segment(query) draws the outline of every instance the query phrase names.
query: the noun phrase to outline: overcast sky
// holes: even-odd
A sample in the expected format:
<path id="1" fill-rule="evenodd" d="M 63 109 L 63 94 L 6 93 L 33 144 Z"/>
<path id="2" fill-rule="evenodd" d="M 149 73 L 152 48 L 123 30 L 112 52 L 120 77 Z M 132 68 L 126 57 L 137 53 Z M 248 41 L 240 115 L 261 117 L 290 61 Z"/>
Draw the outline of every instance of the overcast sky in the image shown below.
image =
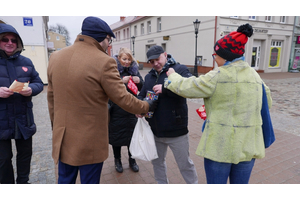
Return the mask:
<path id="1" fill-rule="evenodd" d="M 48 28 L 49 27 L 52 25 L 55 26 L 56 24 L 60 24 L 66 27 L 70 34 L 70 42 L 72 45 L 77 36 L 81 31 L 82 21 L 88 16 L 49 16 Z M 120 16 L 94 16 L 100 18 L 106 22 L 109 25 L 113 24 L 119 21 L 120 20 Z"/>

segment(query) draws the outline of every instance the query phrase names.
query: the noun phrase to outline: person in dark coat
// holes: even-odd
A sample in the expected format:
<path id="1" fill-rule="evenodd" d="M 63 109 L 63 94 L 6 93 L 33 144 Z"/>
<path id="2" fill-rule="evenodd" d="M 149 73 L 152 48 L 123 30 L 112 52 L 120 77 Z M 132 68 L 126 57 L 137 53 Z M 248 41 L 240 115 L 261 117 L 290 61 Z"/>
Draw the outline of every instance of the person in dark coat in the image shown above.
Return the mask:
<path id="1" fill-rule="evenodd" d="M 28 58 L 21 55 L 23 48 L 23 43 L 21 38 L 15 28 L 10 25 L 0 23 L 0 184 L 15 184 L 14 172 L 12 164 L 12 156 L 13 158 L 11 139 L 15 140 L 17 152 L 16 160 L 17 172 L 17 177 L 16 182 L 19 184 L 26 184 L 29 180 L 31 158 L 32 156 L 32 137 L 36 132 L 36 126 L 34 122 L 32 97 L 40 93 L 43 89 L 43 83 L 31 60 Z M 8 88 L 16 80 L 23 83 L 29 83 L 28 87 L 19 92 L 15 92 Z"/>
<path id="2" fill-rule="evenodd" d="M 153 160 L 152 161 L 156 183 L 163 184 L 168 183 L 166 162 L 165 159 L 168 146 L 172 151 L 180 171 L 186 183 L 191 183 L 193 184 L 198 183 L 198 179 L 194 164 L 189 155 L 188 120 L 188 109 L 186 101 L 186 98 L 180 96 L 163 87 L 164 81 L 167 77 L 166 73 L 170 67 L 173 69 L 184 77 L 188 77 L 192 76 L 187 67 L 176 62 L 174 58 L 169 54 L 166 53 L 161 46 L 154 45 L 147 52 L 148 61 L 153 67 L 149 73 L 145 77 L 145 83 L 138 96 L 139 99 L 145 99 L 148 90 L 154 92 L 158 95 L 158 104 L 152 118 L 146 118 L 151 128 L 154 135 L 158 158 Z"/>
<path id="3" fill-rule="evenodd" d="M 137 122 L 137 119 L 135 115 L 128 112 L 119 107 L 119 106 L 111 101 L 109 101 L 110 111 L 109 136 L 109 142 L 112 146 L 115 160 L 115 167 L 117 172 L 121 173 L 123 172 L 123 168 L 121 160 L 121 147 L 126 145 L 128 149 L 129 161 L 129 165 L 131 169 L 135 172 L 139 172 L 139 168 L 136 163 L 135 159 L 131 158 L 131 155 L 129 151 L 129 147 L 135 126 Z M 118 55 L 115 55 L 114 57 L 117 63 L 120 76 L 127 89 L 127 91 L 136 96 L 127 86 L 129 80 L 131 76 L 133 81 L 137 86 L 138 90 L 140 91 L 144 83 L 143 79 L 139 72 L 138 64 L 133 57 L 131 50 L 127 48 L 121 48 Z"/>

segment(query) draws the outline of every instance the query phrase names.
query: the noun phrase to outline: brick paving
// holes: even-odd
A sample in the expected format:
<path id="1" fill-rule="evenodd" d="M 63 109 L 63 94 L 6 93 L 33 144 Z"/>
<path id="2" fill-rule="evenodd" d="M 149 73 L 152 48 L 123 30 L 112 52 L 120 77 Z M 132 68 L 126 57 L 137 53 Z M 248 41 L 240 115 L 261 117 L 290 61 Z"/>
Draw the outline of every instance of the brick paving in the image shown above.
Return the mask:
<path id="1" fill-rule="evenodd" d="M 270 110 L 276 137 L 275 143 L 266 150 L 266 157 L 263 159 L 257 159 L 250 180 L 250 184 L 300 184 L 300 128 L 299 123 L 300 109 L 299 105 L 300 89 L 300 73 L 271 73 L 269 74 L 260 74 L 263 79 L 270 88 L 272 92 L 273 106 Z M 57 183 L 57 166 L 54 165 L 51 155 L 52 136 L 46 97 L 47 86 L 45 86 L 44 92 L 33 98 L 35 119 L 37 126 L 37 132 L 33 138 L 33 154 L 31 166 L 30 182 L 34 184 L 53 184 Z M 110 145 L 109 150 L 109 157 L 104 163 L 100 184 L 156 184 L 151 162 L 136 160 L 141 170 L 136 173 L 129 168 L 127 148 L 122 146 L 122 160 L 124 172 L 119 174 L 114 168 L 114 162 L 112 149 Z M 203 99 L 188 99 L 189 117 L 190 156 L 194 162 L 198 175 L 199 184 L 205 184 L 206 182 L 203 164 L 203 158 L 194 154 L 201 137 L 201 128 L 203 122 L 194 110 L 203 104 Z M 172 152 L 168 150 L 166 161 L 168 166 L 167 173 L 170 184 L 185 184 L 176 164 Z M 144 76 L 149 69 L 147 68 L 139 72 Z M 13 162 L 15 166 L 15 147 Z M 80 183 L 79 177 L 76 183 Z"/>

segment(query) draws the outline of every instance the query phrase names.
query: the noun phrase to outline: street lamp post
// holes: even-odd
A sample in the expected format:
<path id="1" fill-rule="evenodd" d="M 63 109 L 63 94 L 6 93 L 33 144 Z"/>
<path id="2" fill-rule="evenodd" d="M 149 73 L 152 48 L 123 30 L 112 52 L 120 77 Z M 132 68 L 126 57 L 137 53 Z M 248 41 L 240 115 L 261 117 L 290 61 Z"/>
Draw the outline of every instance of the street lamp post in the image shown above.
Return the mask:
<path id="1" fill-rule="evenodd" d="M 193 22 L 195 30 L 195 61 L 194 70 L 194 74 L 197 78 L 198 77 L 198 73 L 197 60 L 197 37 L 199 26 L 201 22 L 200 20 L 199 22 L 197 18 L 196 21 Z"/>
<path id="2" fill-rule="evenodd" d="M 132 36 L 131 39 L 132 39 L 133 47 L 133 57 L 134 55 L 134 48 L 135 36 Z"/>

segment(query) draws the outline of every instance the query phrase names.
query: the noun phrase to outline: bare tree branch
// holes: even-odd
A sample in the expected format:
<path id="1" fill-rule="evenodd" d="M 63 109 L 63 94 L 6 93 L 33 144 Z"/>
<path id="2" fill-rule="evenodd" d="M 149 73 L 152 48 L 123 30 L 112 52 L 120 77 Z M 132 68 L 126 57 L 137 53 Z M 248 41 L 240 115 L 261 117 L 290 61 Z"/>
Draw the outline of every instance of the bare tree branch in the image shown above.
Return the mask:
<path id="1" fill-rule="evenodd" d="M 51 25 L 49 29 L 56 32 L 57 33 L 61 34 L 61 35 L 65 36 L 66 42 L 66 46 L 70 46 L 71 45 L 70 40 L 69 32 L 65 26 L 60 24 L 56 24 L 55 26 Z"/>

